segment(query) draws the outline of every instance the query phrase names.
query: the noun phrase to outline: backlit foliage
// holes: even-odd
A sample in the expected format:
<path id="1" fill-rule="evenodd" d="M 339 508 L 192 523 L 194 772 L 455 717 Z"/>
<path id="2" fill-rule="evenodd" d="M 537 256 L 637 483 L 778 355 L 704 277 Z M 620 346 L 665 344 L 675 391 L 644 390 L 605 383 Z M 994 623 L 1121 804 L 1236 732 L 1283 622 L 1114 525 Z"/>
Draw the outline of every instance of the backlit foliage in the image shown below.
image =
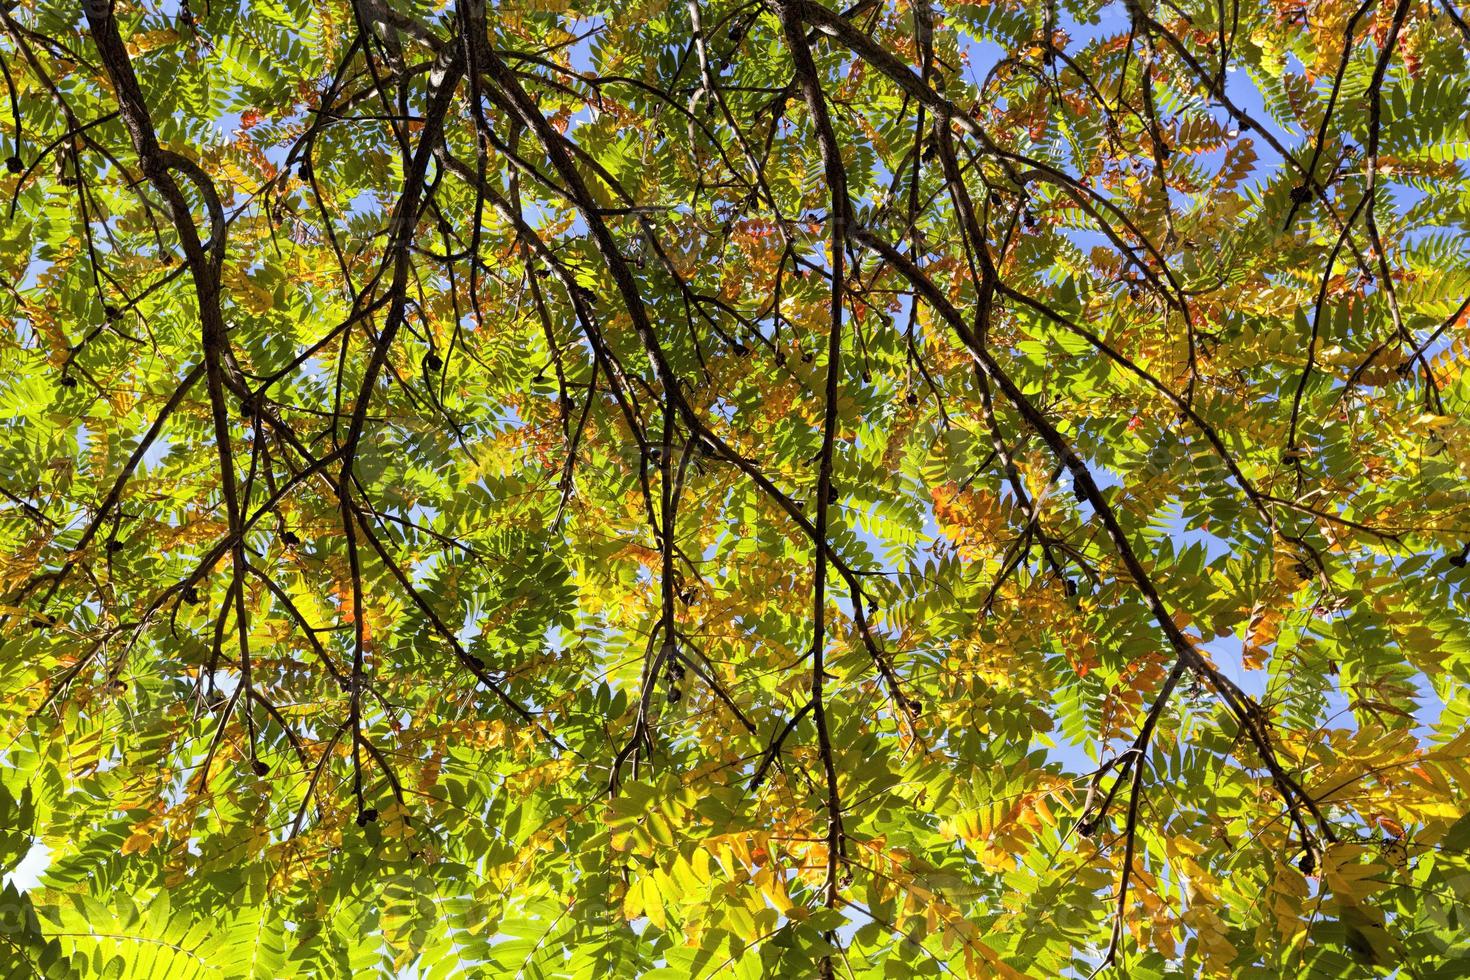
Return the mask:
<path id="1" fill-rule="evenodd" d="M 1085 0 L 954 2 L 783 0 L 23 0 L 0 9 L 4 221 L 0 242 L 0 865 L 46 854 L 40 881 L 13 881 L 0 900 L 0 975 L 150 977 L 549 977 L 1242 976 L 1469 976 L 1470 572 L 1469 27 L 1451 0 Z"/>

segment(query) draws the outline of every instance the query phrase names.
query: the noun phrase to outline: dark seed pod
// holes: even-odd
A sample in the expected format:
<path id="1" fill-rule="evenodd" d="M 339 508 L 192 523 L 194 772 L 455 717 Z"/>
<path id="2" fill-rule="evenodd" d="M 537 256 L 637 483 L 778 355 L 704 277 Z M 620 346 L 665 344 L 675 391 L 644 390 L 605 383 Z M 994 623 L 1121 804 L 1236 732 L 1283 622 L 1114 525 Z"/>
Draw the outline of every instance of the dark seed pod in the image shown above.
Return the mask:
<path id="1" fill-rule="evenodd" d="M 77 382 L 75 378 L 68 376 L 64 376 L 59 379 L 59 383 L 62 388 L 69 389 L 73 389 L 77 387 Z"/>
<path id="2" fill-rule="evenodd" d="M 117 319 L 120 315 L 120 311 L 114 306 L 109 304 L 104 306 L 104 316 L 109 322 Z"/>
<path id="3" fill-rule="evenodd" d="M 19 156 L 11 155 L 6 162 L 6 166 L 9 173 L 13 175 L 18 175 L 24 172 L 25 167 L 23 162 Z"/>
<path id="4" fill-rule="evenodd" d="M 1449 562 L 1453 567 L 1462 568 L 1466 566 L 1467 562 L 1467 555 L 1464 553 L 1453 555 L 1449 557 Z"/>
<path id="5" fill-rule="evenodd" d="M 1078 592 L 1078 585 L 1075 579 L 1067 579 L 1065 585 L 1065 592 L 1068 597 L 1075 597 Z"/>
<path id="6" fill-rule="evenodd" d="M 919 401 L 918 395 L 915 392 L 911 391 L 906 394 L 905 401 L 910 406 L 916 406 Z"/>
<path id="7" fill-rule="evenodd" d="M 359 813 L 355 821 L 359 827 L 364 827 L 368 824 L 376 821 L 378 817 L 377 811 L 373 808 L 366 808 Z"/>
<path id="8" fill-rule="evenodd" d="M 436 372 L 442 369 L 443 365 L 443 361 L 436 353 L 431 351 L 424 358 L 423 365 L 426 372 Z"/>
<path id="9" fill-rule="evenodd" d="M 257 759 L 252 762 L 252 770 L 257 777 L 264 777 L 269 773 L 270 767 L 261 760 Z"/>
<path id="10" fill-rule="evenodd" d="M 200 594 L 195 586 L 188 586 L 183 593 L 183 599 L 185 603 L 192 605 L 198 604 L 201 600 Z"/>
<path id="11" fill-rule="evenodd" d="M 115 539 L 110 539 L 106 545 L 106 551 L 110 554 L 115 554 L 121 552 L 125 547 L 123 543 Z"/>
<path id="12" fill-rule="evenodd" d="M 1307 850 L 1298 862 L 1298 866 L 1301 872 L 1305 875 L 1312 875 L 1316 869 L 1315 858 L 1311 850 Z"/>
<path id="13" fill-rule="evenodd" d="M 280 536 L 282 543 L 288 546 L 293 547 L 299 546 L 300 540 L 298 536 L 288 529 L 283 531 Z"/>

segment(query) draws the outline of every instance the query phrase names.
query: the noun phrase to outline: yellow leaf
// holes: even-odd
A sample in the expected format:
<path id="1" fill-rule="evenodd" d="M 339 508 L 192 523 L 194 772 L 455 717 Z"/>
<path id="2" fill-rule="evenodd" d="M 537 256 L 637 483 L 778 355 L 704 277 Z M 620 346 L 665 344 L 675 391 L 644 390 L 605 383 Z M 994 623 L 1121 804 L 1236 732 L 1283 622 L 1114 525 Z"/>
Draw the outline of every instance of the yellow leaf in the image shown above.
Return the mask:
<path id="1" fill-rule="evenodd" d="M 771 867 L 767 866 L 761 868 L 754 877 L 754 881 L 759 887 L 764 895 L 778 912 L 785 914 L 794 904 L 788 895 L 784 878 L 776 874 Z"/>
<path id="2" fill-rule="evenodd" d="M 1338 843 L 1329 846 L 1324 856 L 1323 869 L 1325 879 L 1336 900 L 1343 905 L 1356 905 L 1366 900 L 1374 893 L 1388 887 L 1388 883 L 1374 879 L 1384 869 L 1377 864 L 1360 862 L 1369 849 L 1362 845 Z"/>
<path id="3" fill-rule="evenodd" d="M 666 930 L 667 924 L 664 902 L 656 881 L 654 875 L 645 875 L 639 881 L 639 887 L 642 893 L 642 900 L 644 907 L 644 912 L 651 924 L 661 930 Z"/>

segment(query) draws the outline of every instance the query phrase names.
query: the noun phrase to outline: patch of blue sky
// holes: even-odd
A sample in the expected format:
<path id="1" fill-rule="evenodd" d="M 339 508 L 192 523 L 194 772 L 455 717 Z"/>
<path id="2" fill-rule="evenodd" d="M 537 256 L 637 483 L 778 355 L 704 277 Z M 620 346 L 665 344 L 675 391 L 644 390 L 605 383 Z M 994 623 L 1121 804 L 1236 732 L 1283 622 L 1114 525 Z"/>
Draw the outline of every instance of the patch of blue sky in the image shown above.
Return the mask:
<path id="1" fill-rule="evenodd" d="M 33 838 L 29 850 L 11 870 L 3 875 L 3 885 L 15 887 L 17 891 L 24 893 L 38 886 L 44 873 L 51 863 L 51 850 L 40 838 Z"/>

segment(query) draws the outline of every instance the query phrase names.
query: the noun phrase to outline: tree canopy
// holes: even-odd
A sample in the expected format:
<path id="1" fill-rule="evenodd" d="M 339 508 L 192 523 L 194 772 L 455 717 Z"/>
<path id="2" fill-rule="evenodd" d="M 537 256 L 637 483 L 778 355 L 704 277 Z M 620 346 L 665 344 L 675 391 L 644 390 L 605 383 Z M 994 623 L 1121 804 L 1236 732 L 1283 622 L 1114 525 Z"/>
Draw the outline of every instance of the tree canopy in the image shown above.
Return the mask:
<path id="1" fill-rule="evenodd" d="M 20 0 L 0 8 L 5 223 L 0 228 L 0 865 L 44 867 L 0 897 L 0 975 L 20 977 L 1087 977 L 1470 977 L 1470 654 L 1469 25 L 1451 0 L 903 0 L 96 0 Z"/>

